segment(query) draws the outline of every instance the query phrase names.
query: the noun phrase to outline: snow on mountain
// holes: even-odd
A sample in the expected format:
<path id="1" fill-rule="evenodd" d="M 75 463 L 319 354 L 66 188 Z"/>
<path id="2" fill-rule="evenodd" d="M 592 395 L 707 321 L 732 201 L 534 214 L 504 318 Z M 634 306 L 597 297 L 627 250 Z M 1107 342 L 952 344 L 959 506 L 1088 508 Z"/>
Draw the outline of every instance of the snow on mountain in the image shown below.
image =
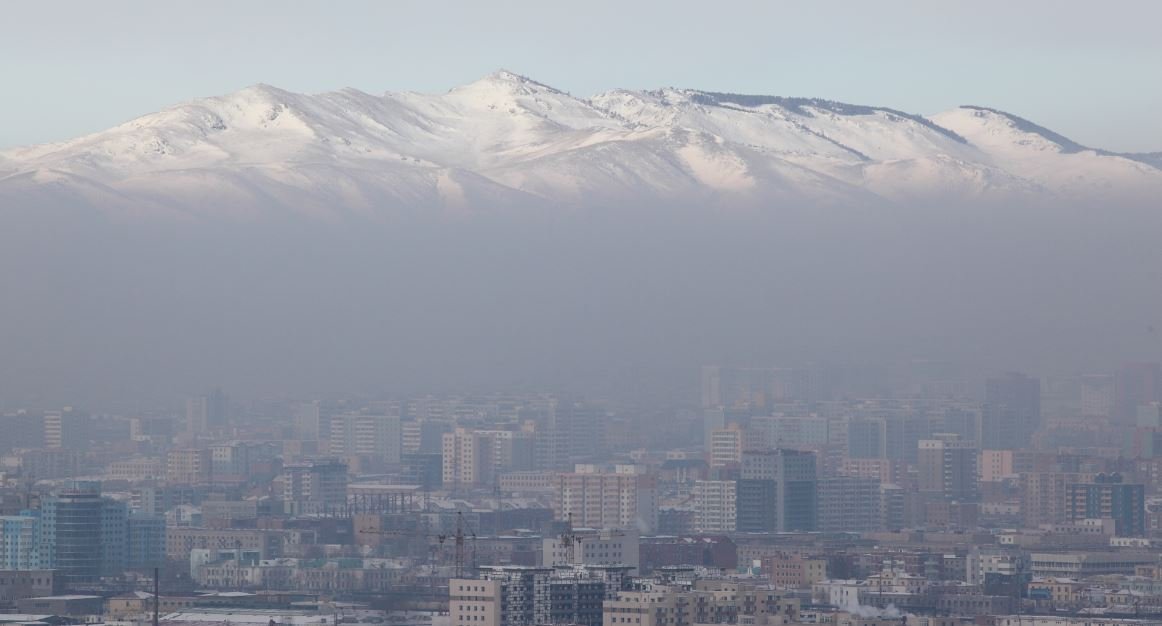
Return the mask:
<path id="1" fill-rule="evenodd" d="M 703 130 L 739 144 L 790 156 L 825 157 L 847 162 L 907 158 L 937 154 L 969 156 L 972 152 L 962 139 L 923 118 L 886 109 L 848 105 L 820 100 L 710 93 L 691 90 L 666 89 L 652 92 L 632 92 L 620 90 L 596 96 L 592 102 L 631 122 L 645 126 L 678 126 Z"/>
<path id="2" fill-rule="evenodd" d="M 1046 192 L 1045 188 L 1032 182 L 1015 176 L 1001 169 L 987 165 L 958 159 L 945 155 L 864 163 L 854 167 L 853 178 L 862 181 L 863 186 L 874 193 L 899 200 L 925 201 L 946 198 L 970 199 L 987 198 L 1004 194 L 1019 194 L 1032 195 Z"/>
<path id="3" fill-rule="evenodd" d="M 38 196 L 87 203 L 116 212 L 121 204 L 135 212 L 256 218 L 272 210 L 335 220 L 349 214 L 376 217 L 395 210 L 499 208 L 544 201 L 559 203 L 677 198 L 708 203 L 926 199 L 947 195 L 971 197 L 1029 194 L 1155 193 L 1162 189 L 1158 154 L 1122 155 L 1087 148 L 1015 116 L 982 107 L 965 107 L 926 118 L 890 109 L 810 99 L 714 93 L 684 89 L 645 91 L 613 90 L 584 100 L 511 72 L 501 71 L 443 94 L 389 93 L 379 96 L 351 89 L 311 96 L 259 84 L 228 95 L 190 101 L 75 140 L 0 151 L 0 202 L 34 203 Z"/>
<path id="4" fill-rule="evenodd" d="M 1088 194 L 1097 192 L 1105 194 L 1132 195 L 1156 194 L 1162 191 L 1162 169 L 1129 156 L 1089 148 L 1017 116 L 985 107 L 965 106 L 933 116 L 932 121 L 963 136 L 988 157 L 992 164 L 1014 175 L 1060 193 L 1071 194 Z"/>

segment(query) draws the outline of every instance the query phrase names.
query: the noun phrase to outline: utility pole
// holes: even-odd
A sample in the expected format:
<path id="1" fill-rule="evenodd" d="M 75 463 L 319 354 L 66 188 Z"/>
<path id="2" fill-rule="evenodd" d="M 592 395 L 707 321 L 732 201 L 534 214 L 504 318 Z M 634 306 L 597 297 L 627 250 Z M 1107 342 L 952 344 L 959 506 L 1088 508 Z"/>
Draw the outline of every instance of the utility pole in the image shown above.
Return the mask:
<path id="1" fill-rule="evenodd" d="M 159 604 L 160 600 L 159 591 L 160 586 L 159 583 L 159 567 L 154 567 L 153 574 L 154 579 L 153 618 L 152 622 L 153 626 L 159 626 Z"/>

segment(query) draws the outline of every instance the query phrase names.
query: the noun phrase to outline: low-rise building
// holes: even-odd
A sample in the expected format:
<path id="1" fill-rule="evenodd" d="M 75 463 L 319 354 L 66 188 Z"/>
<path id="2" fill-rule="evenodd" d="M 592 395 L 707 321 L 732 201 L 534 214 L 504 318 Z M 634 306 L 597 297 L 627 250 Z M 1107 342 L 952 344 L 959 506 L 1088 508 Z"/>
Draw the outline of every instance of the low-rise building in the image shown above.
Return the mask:
<path id="1" fill-rule="evenodd" d="M 54 572 L 50 570 L 35 569 L 37 570 L 0 570 L 0 605 L 10 605 L 22 599 L 52 595 L 56 590 L 55 585 Z"/>
<path id="2" fill-rule="evenodd" d="M 823 558 L 812 558 L 797 554 L 782 553 L 763 557 L 760 562 L 763 574 L 767 576 L 772 585 L 778 588 L 791 589 L 810 589 L 814 584 L 827 578 L 827 561 Z"/>

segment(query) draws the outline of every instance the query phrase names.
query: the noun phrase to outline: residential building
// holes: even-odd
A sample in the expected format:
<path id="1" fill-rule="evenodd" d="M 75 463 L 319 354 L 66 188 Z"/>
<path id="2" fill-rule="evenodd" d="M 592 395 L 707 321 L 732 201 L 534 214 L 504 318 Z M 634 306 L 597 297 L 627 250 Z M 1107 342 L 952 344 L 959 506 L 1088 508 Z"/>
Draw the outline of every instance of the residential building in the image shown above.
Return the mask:
<path id="1" fill-rule="evenodd" d="M 708 461 L 710 467 L 715 468 L 737 466 L 741 461 L 743 446 L 743 430 L 736 424 L 732 423 L 725 428 L 712 430 L 710 434 Z"/>
<path id="2" fill-rule="evenodd" d="M 636 528 L 647 532 L 656 528 L 657 518 L 656 481 L 652 475 L 635 473 L 633 466 L 618 466 L 613 472 L 581 467 L 582 471 L 556 475 L 553 505 L 556 520 L 571 521 L 574 526 L 602 529 L 613 528 L 625 529 Z"/>
<path id="3" fill-rule="evenodd" d="M 64 411 L 55 410 L 51 411 L 46 411 L 43 416 L 44 447 L 49 448 L 62 448 L 64 440 Z"/>
<path id="4" fill-rule="evenodd" d="M 449 622 L 454 626 L 469 624 L 481 626 L 536 626 L 542 624 L 571 624 L 579 626 L 598 626 L 602 625 L 603 603 L 608 596 L 620 590 L 624 584 L 627 567 L 594 567 L 582 566 L 566 570 L 543 567 L 515 566 L 486 566 L 481 568 L 479 579 L 452 578 L 449 582 Z"/>
<path id="5" fill-rule="evenodd" d="M 813 558 L 799 554 L 779 553 L 772 555 L 766 556 L 761 559 L 761 570 L 776 588 L 787 589 L 809 589 L 815 584 L 827 578 L 827 560 L 823 558 Z"/>
<path id="6" fill-rule="evenodd" d="M 979 470 L 981 482 L 997 482 L 1013 475 L 1013 450 L 986 450 L 980 450 Z"/>
<path id="7" fill-rule="evenodd" d="M 40 518 L 32 515 L 0 516 L 0 570 L 34 570 L 43 567 L 40 539 Z"/>
<path id="8" fill-rule="evenodd" d="M 292 514 L 308 514 L 334 512 L 342 509 L 347 502 L 348 466 L 335 459 L 319 459 L 284 466 L 282 476 L 284 504 Z"/>
<path id="9" fill-rule="evenodd" d="M 401 419 L 398 415 L 370 415 L 357 413 L 331 416 L 330 423 L 329 454 L 333 456 L 346 457 L 365 457 L 387 465 L 394 465 L 400 462 L 403 449 L 403 433 Z"/>
<path id="10" fill-rule="evenodd" d="M 443 435 L 442 472 L 442 481 L 445 486 L 463 488 L 491 484 L 496 476 L 494 444 L 493 439 L 484 433 L 461 427 Z"/>
<path id="11" fill-rule="evenodd" d="M 938 434 L 935 439 L 920 440 L 918 448 L 918 483 L 920 491 L 940 496 L 948 500 L 963 502 L 973 502 L 979 499 L 979 473 L 977 465 L 979 460 L 976 442 L 962 440 L 955 434 Z"/>
<path id="12" fill-rule="evenodd" d="M 172 484 L 196 485 L 208 482 L 211 474 L 211 460 L 210 449 L 189 449 L 171 450 L 166 456 L 166 480 Z"/>
<path id="13" fill-rule="evenodd" d="M 1071 519 L 1070 505 L 1071 489 L 1072 484 L 1089 482 L 1093 481 L 1094 474 L 1074 472 L 1027 472 L 1020 474 L 1021 498 L 1021 508 L 1025 527 L 1035 528 L 1044 524 L 1053 524 Z"/>
<path id="14" fill-rule="evenodd" d="M 737 508 L 736 493 L 737 481 L 715 480 L 695 481 L 692 493 L 695 513 L 694 531 L 700 533 L 731 533 L 736 530 Z"/>
<path id="15" fill-rule="evenodd" d="M 1145 534 L 1145 504 L 1144 485 L 1125 483 L 1121 474 L 1099 474 L 1093 478 L 1092 482 L 1080 482 L 1069 485 L 1068 507 L 1067 512 L 1069 520 L 1096 519 L 1114 519 L 1116 534 L 1121 537 L 1141 536 Z"/>
<path id="16" fill-rule="evenodd" d="M 799 600 L 779 591 L 751 583 L 726 580 L 695 580 L 684 584 L 676 584 L 660 581 L 618 593 L 604 604 L 604 626 L 690 626 L 696 624 L 765 624 L 769 626 L 799 623 Z"/>

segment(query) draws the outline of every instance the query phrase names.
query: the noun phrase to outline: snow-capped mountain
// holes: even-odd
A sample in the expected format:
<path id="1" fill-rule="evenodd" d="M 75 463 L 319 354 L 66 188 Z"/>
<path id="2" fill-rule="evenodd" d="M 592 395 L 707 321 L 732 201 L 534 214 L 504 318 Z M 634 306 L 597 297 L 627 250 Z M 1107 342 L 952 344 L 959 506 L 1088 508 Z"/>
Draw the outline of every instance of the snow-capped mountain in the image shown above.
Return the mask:
<path id="1" fill-rule="evenodd" d="M 584 100 L 505 70 L 443 94 L 391 93 L 377 96 L 351 89 L 307 96 L 260 84 L 229 95 L 193 100 L 72 141 L 0 151 L 0 200 L 6 204 L 50 198 L 124 212 L 246 216 L 276 209 L 330 218 L 347 214 L 378 215 L 389 209 L 465 208 L 478 209 L 530 204 L 677 198 L 708 203 L 872 200 L 889 201 L 1016 194 L 1137 196 L 1162 193 L 1162 158 L 1158 154 L 1123 155 L 1087 148 L 1016 116 L 981 107 L 963 107 L 927 118 L 894 110 L 811 99 L 725 94 L 683 89 L 648 91 L 613 90 Z"/>

